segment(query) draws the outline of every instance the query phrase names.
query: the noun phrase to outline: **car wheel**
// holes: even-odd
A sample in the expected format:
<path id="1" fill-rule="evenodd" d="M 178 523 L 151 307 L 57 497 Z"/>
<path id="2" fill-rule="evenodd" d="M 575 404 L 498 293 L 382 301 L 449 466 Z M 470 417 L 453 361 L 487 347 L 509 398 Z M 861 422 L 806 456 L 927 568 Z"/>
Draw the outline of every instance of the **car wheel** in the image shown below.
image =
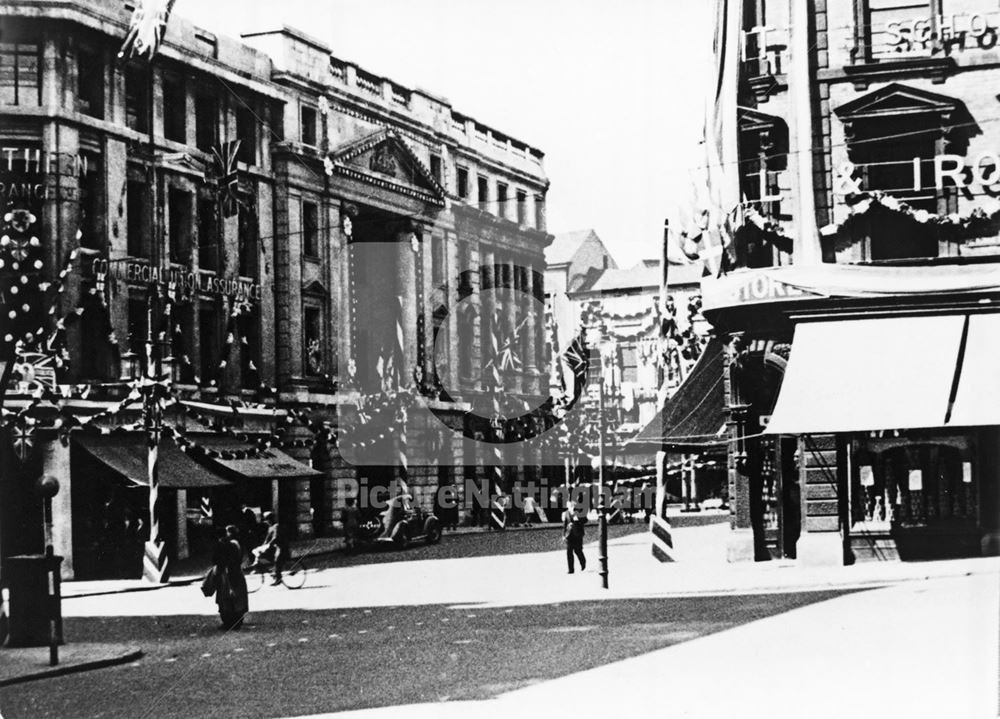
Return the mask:
<path id="1" fill-rule="evenodd" d="M 408 529 L 406 523 L 400 522 L 393 527 L 391 534 L 391 539 L 397 548 L 402 549 L 406 548 L 409 542 Z"/>
<path id="2" fill-rule="evenodd" d="M 441 541 L 442 531 L 440 523 L 436 518 L 430 517 L 425 523 L 424 527 L 427 544 L 435 544 Z"/>

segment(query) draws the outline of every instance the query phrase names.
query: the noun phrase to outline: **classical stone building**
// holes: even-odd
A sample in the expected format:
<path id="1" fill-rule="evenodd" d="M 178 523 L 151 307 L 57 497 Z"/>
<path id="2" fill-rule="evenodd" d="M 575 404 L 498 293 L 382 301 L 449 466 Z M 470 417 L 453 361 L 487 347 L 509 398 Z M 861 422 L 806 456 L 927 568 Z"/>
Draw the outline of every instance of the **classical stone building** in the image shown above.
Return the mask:
<path id="1" fill-rule="evenodd" d="M 486 482 L 485 458 L 459 441 L 488 420 L 492 403 L 487 368 L 490 337 L 514 338 L 520 363 L 504 377 L 509 394 L 530 401 L 545 395 L 542 307 L 546 180 L 540 151 L 458 112 L 440 98 L 401 86 L 334 57 L 323 44 L 287 27 L 234 41 L 194 27 L 178 15 L 171 16 L 163 44 L 152 64 L 115 59 L 130 18 L 124 5 L 106 0 L 80 4 L 28 0 L 4 5 L 0 67 L 0 172 L 6 210 L 29 209 L 36 221 L 22 238 L 6 224 L 4 300 L 13 300 L 19 278 L 9 262 L 15 251 L 40 264 L 29 284 L 47 283 L 37 321 L 59 339 L 18 358 L 5 404 L 0 555 L 37 550 L 41 542 L 41 504 L 28 487 L 42 473 L 57 477 L 63 486 L 55 501 L 55 545 L 67 576 L 132 572 L 101 556 L 108 526 L 127 526 L 138 542 L 148 519 L 140 468 L 144 441 L 135 382 L 145 365 L 147 335 L 151 332 L 163 379 L 170 378 L 162 467 L 168 544 L 177 558 L 197 549 L 196 535 L 228 517 L 240 502 L 277 512 L 299 537 L 334 532 L 351 480 L 384 484 L 399 468 L 347 465 L 336 448 L 342 422 L 379 391 L 394 338 L 401 336 L 395 381 L 418 387 L 438 418 L 406 433 L 412 447 L 436 432 L 435 457 L 410 462 L 407 478 L 417 505 L 434 512 L 434 488 L 469 476 Z M 3 335 L 24 333 L 36 316 L 4 317 Z M 508 484 L 535 470 L 532 457 L 522 457 L 524 468 L 508 469 Z M 493 287 L 510 293 L 499 301 Z"/>

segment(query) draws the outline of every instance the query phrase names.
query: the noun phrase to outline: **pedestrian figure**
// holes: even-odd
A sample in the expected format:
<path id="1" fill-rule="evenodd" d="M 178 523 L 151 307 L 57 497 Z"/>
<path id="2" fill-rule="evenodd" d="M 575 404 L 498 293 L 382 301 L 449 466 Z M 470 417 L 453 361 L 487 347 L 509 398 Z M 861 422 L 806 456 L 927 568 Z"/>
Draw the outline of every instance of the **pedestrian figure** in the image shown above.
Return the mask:
<path id="1" fill-rule="evenodd" d="M 281 575 L 284 562 L 290 558 L 290 553 L 286 534 L 283 527 L 279 525 L 274 512 L 266 512 L 263 516 L 265 522 L 268 526 L 263 543 L 253 551 L 255 562 L 263 558 L 272 562 L 273 572 L 272 585 L 277 585 L 281 583 Z"/>
<path id="2" fill-rule="evenodd" d="M 522 508 L 525 520 L 525 524 L 529 526 L 537 520 L 537 508 L 534 496 L 530 494 L 526 494 L 523 499 Z"/>
<path id="3" fill-rule="evenodd" d="M 352 496 L 346 499 L 346 505 L 342 511 L 342 520 L 344 535 L 345 547 L 348 552 L 355 552 L 359 525 L 359 511 Z"/>
<path id="4" fill-rule="evenodd" d="M 260 525 L 254 509 L 245 504 L 241 504 L 240 520 L 242 535 L 242 546 L 247 548 L 255 546 L 260 539 Z"/>
<path id="5" fill-rule="evenodd" d="M 563 515 L 563 539 L 566 545 L 568 568 L 568 573 L 574 573 L 574 554 L 579 561 L 581 572 L 586 569 L 586 561 L 583 551 L 583 542 L 587 518 L 576 511 L 576 505 L 571 502 Z"/>
<path id="6" fill-rule="evenodd" d="M 215 595 L 219 613 L 222 623 L 220 629 L 239 629 L 248 610 L 248 594 L 246 582 L 242 569 L 243 551 L 238 541 L 239 531 L 235 525 L 228 525 L 216 545 L 213 554 L 213 568 L 216 590 Z"/>

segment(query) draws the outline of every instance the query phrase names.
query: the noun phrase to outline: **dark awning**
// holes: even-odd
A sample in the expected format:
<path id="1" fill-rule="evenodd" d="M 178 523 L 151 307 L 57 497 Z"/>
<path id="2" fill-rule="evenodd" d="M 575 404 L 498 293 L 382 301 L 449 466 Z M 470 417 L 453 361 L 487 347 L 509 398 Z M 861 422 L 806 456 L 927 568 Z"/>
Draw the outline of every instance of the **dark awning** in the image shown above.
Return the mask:
<path id="1" fill-rule="evenodd" d="M 723 376 L 723 345 L 720 339 L 712 338 L 684 382 L 671 397 L 667 399 L 664 406 L 650 422 L 626 445 L 626 449 L 651 451 L 662 450 L 699 452 L 726 444 L 723 434 L 725 422 Z"/>
<path id="2" fill-rule="evenodd" d="M 258 450 L 251 445 L 234 438 L 213 436 L 209 437 L 200 437 L 192 436 L 191 439 L 206 450 L 218 452 L 222 456 L 213 456 L 209 460 L 219 467 L 223 473 L 236 479 L 311 479 L 326 476 L 322 473 L 294 459 L 280 450 L 273 448 Z M 248 458 L 242 455 L 248 452 L 252 453 Z"/>
<path id="3" fill-rule="evenodd" d="M 109 435 L 74 435 L 73 441 L 96 459 L 135 484 L 148 485 L 147 465 L 148 455 L 145 434 L 128 433 Z M 158 475 L 160 486 L 173 489 L 197 489 L 231 485 L 231 483 L 180 450 L 171 438 L 163 437 L 160 442 L 158 456 Z"/>

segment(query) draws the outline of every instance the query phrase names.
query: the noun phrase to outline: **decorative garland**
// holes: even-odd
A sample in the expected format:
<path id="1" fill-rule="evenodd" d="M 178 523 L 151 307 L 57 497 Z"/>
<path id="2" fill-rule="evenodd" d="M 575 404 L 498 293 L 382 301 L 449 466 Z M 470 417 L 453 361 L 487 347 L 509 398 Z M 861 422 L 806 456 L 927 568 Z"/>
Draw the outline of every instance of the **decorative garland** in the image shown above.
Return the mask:
<path id="1" fill-rule="evenodd" d="M 989 228 L 995 235 L 1000 221 L 1000 200 L 987 197 L 982 206 L 976 207 L 964 215 L 957 213 L 940 214 L 921 209 L 914 208 L 907 203 L 881 191 L 871 191 L 849 195 L 844 199 L 850 214 L 844 221 L 827 225 L 820 229 L 820 233 L 825 236 L 831 236 L 848 229 L 872 211 L 881 208 L 907 217 L 920 224 L 937 226 L 954 234 L 956 239 L 970 239 L 983 236 L 982 231 Z"/>

